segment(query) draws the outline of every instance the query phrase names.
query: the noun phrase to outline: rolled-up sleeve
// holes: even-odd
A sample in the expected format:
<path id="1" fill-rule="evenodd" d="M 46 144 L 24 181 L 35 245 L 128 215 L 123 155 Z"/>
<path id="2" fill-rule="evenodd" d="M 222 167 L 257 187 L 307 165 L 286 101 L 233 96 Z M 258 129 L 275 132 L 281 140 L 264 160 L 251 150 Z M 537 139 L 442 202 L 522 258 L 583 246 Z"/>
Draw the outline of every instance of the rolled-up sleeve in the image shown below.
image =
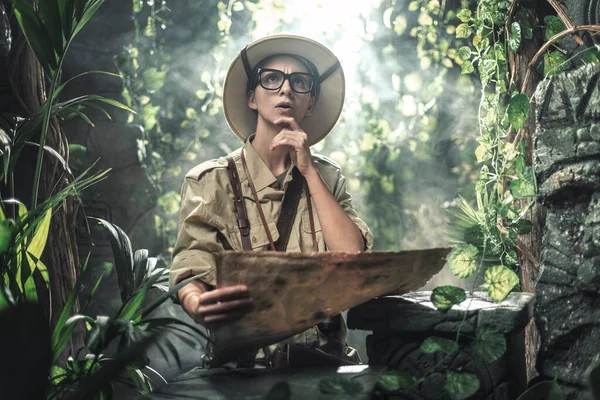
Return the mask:
<path id="1" fill-rule="evenodd" d="M 365 222 L 360 218 L 355 210 L 352 206 L 351 197 L 346 188 L 346 180 L 340 171 L 334 188 L 333 194 L 340 205 L 345 212 L 352 220 L 356 225 L 362 234 L 365 246 L 364 247 L 364 251 L 370 251 L 373 245 L 373 235 Z"/>
<path id="2" fill-rule="evenodd" d="M 169 282 L 171 287 L 188 277 L 208 273 L 199 279 L 210 285 L 216 285 L 216 265 L 215 254 L 223 250 L 223 245 L 218 239 L 218 229 L 210 223 L 210 216 L 211 205 L 214 201 L 214 194 L 197 180 L 186 178 L 182 188 L 181 205 L 177 240 L 174 249 Z"/>

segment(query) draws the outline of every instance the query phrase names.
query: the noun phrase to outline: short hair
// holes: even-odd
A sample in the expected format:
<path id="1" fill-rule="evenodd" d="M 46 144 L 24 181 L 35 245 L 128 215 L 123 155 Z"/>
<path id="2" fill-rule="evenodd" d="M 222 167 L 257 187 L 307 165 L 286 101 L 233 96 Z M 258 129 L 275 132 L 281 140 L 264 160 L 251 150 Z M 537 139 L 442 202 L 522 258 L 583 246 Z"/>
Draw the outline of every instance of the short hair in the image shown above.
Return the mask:
<path id="1" fill-rule="evenodd" d="M 246 95 L 257 87 L 259 83 L 258 70 L 264 66 L 268 62 L 274 58 L 285 56 L 294 58 L 303 64 L 307 69 L 310 74 L 314 76 L 313 88 L 310 90 L 311 95 L 315 97 L 315 102 L 316 102 L 320 93 L 320 76 L 317 68 L 311 61 L 301 56 L 290 54 L 282 53 L 280 54 L 274 54 L 263 59 L 252 69 L 251 78 L 247 82 Z"/>

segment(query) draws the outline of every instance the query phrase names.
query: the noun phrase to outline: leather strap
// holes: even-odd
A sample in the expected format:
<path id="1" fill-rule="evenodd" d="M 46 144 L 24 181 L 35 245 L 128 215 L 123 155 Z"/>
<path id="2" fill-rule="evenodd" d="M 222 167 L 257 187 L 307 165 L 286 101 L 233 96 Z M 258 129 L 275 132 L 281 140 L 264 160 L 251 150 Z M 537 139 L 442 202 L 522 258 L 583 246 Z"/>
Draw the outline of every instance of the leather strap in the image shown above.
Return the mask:
<path id="1" fill-rule="evenodd" d="M 294 168 L 292 172 L 293 179 L 288 186 L 283 201 L 279 218 L 277 222 L 277 227 L 279 234 L 279 238 L 275 244 L 277 251 L 286 251 L 289 240 L 291 231 L 296 215 L 301 196 L 302 188 L 305 181 L 302 175 L 297 168 Z M 314 246 L 314 239 L 313 241 L 313 248 Z"/>
<path id="2" fill-rule="evenodd" d="M 240 230 L 243 250 L 248 251 L 252 250 L 249 233 L 249 222 L 247 212 L 242 194 L 240 181 L 235 162 L 231 156 L 227 156 L 228 165 L 227 169 L 234 195 L 235 213 L 238 224 Z"/>

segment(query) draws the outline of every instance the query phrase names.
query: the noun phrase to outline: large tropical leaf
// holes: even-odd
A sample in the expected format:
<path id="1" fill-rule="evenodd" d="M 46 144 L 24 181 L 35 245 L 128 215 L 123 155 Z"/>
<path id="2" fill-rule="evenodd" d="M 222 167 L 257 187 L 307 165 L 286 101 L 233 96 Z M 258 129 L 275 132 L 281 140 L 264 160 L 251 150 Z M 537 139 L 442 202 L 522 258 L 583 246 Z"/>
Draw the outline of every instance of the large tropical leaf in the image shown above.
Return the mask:
<path id="1" fill-rule="evenodd" d="M 75 37 L 80 31 L 88 23 L 104 2 L 104 0 L 88 0 L 80 18 L 77 22 L 73 29 L 72 37 Z"/>
<path id="2" fill-rule="evenodd" d="M 50 74 L 57 66 L 57 60 L 53 50 L 53 46 L 51 40 L 49 39 L 50 35 L 42 21 L 33 8 L 23 0 L 14 0 L 14 12 L 18 22 L 25 35 L 26 39 L 43 69 Z"/>
<path id="3" fill-rule="evenodd" d="M 59 56 L 62 55 L 64 49 L 63 34 L 61 23 L 60 11 L 56 0 L 38 0 L 37 2 L 40 13 L 52 41 L 55 51 Z"/>
<path id="4" fill-rule="evenodd" d="M 131 243 L 127 235 L 117 226 L 105 220 L 98 218 L 92 218 L 97 220 L 107 228 L 115 262 L 115 266 L 120 289 L 121 299 L 123 303 L 127 302 L 133 291 L 134 278 L 133 273 L 133 265 L 134 261 L 132 252 Z"/>

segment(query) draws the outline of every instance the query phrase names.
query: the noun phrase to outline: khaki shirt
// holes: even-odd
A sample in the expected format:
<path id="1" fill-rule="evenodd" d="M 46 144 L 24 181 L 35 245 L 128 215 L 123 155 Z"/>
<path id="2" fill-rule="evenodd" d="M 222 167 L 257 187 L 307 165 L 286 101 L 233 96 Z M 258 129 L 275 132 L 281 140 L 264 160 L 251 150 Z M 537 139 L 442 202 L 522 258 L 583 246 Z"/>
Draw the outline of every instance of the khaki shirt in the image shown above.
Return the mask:
<path id="1" fill-rule="evenodd" d="M 224 250 L 224 239 L 234 250 L 243 251 L 241 236 L 234 211 L 234 197 L 228 175 L 226 157 L 202 163 L 188 172 L 183 185 L 177 242 L 174 249 L 170 275 L 171 287 L 187 277 L 213 270 L 201 279 L 209 285 L 216 285 L 216 265 L 215 254 Z M 280 189 L 277 180 L 247 139 L 244 148 L 247 164 L 274 242 L 278 240 L 279 234 L 276 225 L 281 209 L 284 193 L 292 178 L 292 170 L 290 166 Z M 367 225 L 357 215 L 351 204 L 351 197 L 346 190 L 345 179 L 336 163 L 323 156 L 312 155 L 313 162 L 324 182 L 345 212 L 357 225 L 365 241 L 365 250 L 372 249 L 373 237 Z M 253 250 L 269 250 L 269 241 L 262 223 L 245 173 L 241 163 L 241 148 L 231 153 L 238 171 L 250 225 L 250 238 Z M 313 252 L 313 245 L 306 195 L 303 189 L 287 247 L 289 252 Z M 341 333 L 324 335 L 314 327 L 286 341 L 330 349 L 332 341 L 338 342 L 345 353 L 345 323 Z M 313 201 L 313 212 L 318 251 L 327 251 L 319 219 Z M 332 349 L 328 353 L 333 354 L 339 352 Z"/>

